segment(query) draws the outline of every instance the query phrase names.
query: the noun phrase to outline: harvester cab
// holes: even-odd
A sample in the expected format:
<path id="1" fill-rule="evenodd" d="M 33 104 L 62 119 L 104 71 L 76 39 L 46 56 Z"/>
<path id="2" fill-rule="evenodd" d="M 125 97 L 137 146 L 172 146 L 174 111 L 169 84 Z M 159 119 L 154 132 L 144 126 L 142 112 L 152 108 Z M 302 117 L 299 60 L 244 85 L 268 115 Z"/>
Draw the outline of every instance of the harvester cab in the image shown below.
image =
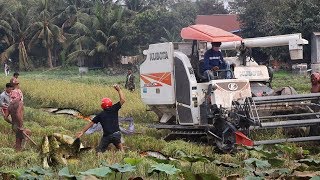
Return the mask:
<path id="1" fill-rule="evenodd" d="M 293 95 L 294 89 L 287 96 L 276 96 L 272 89 L 266 85 L 269 80 L 268 68 L 257 64 L 252 60 L 248 61 L 245 57 L 233 59 L 231 72 L 217 71 L 214 79 L 208 82 L 204 81 L 201 72 L 201 57 L 207 46 L 205 41 L 210 42 L 222 42 L 221 49 L 238 49 L 246 44 L 246 40 L 223 30 L 214 27 L 203 25 L 195 25 L 181 30 L 182 39 L 192 39 L 192 42 L 175 43 L 171 42 L 154 44 L 149 45 L 149 49 L 144 51 L 146 58 L 140 67 L 140 83 L 142 100 L 159 116 L 159 123 L 153 126 L 158 129 L 168 129 L 172 132 L 164 139 L 185 138 L 204 137 L 211 143 L 215 143 L 219 149 L 225 152 L 231 152 L 237 143 L 249 146 L 260 144 L 314 140 L 320 140 L 320 136 L 304 137 L 298 137 L 286 139 L 254 141 L 247 137 L 252 129 L 269 129 L 308 126 L 313 126 L 317 127 L 320 122 L 318 108 L 320 94 Z M 288 40 L 297 42 L 296 49 L 301 50 L 301 45 L 306 43 L 300 36 L 300 40 Z M 268 43 L 264 43 L 265 47 L 277 46 L 268 39 Z M 227 73 L 231 73 L 232 78 L 225 79 Z M 257 45 L 252 45 L 247 47 L 261 47 L 261 42 Z M 289 45 L 287 40 L 278 44 Z M 249 42 L 258 42 L 256 39 Z"/>

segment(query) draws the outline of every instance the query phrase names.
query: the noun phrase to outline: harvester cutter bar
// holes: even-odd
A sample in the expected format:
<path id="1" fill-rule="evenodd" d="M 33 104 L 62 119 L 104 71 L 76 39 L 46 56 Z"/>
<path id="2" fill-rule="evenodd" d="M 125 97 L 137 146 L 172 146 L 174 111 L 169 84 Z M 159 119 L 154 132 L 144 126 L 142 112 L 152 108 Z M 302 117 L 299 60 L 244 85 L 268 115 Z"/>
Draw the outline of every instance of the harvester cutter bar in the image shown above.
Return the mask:
<path id="1" fill-rule="evenodd" d="M 291 102 L 303 101 L 314 100 L 319 100 L 320 96 L 320 93 L 312 93 L 310 94 L 289 95 L 273 96 L 253 97 L 252 98 L 256 105 L 262 104 L 273 103 L 277 103 L 286 102 L 284 103 Z"/>
<path id="2" fill-rule="evenodd" d="M 280 128 L 287 128 L 300 126 L 300 127 L 313 125 L 319 123 L 320 123 L 320 119 L 305 119 L 303 120 L 288 120 L 284 121 L 268 122 L 261 123 L 261 126 L 251 126 L 250 129 L 263 129 Z"/>
<path id="3" fill-rule="evenodd" d="M 162 129 L 177 130 L 204 130 L 209 127 L 207 126 L 209 125 L 202 125 L 204 126 L 199 125 L 197 126 L 189 125 L 191 126 L 187 125 L 175 125 L 159 124 L 155 124 L 153 125 L 149 125 L 150 128 Z"/>
<path id="4" fill-rule="evenodd" d="M 292 138 L 282 139 L 270 140 L 254 141 L 254 146 L 262 145 L 273 144 L 283 143 L 290 142 L 297 142 L 314 141 L 318 141 L 320 140 L 320 136 L 311 136 L 307 137 L 300 137 Z"/>
<path id="5" fill-rule="evenodd" d="M 254 122 L 253 125 L 258 125 L 261 127 L 269 128 L 273 128 L 278 125 L 282 127 L 285 127 L 309 125 L 319 123 L 318 120 L 314 120 L 315 117 L 319 117 L 320 112 L 314 112 L 311 108 L 316 106 L 320 107 L 320 93 L 312 93 L 310 94 L 286 95 L 274 96 L 252 97 L 248 97 L 245 102 L 244 106 L 247 111 L 247 118 L 252 120 Z M 301 118 L 302 121 L 294 120 L 287 122 L 263 122 L 263 121 L 276 119 L 277 118 L 297 119 Z M 301 112 L 308 110 L 310 112 Z"/>
<path id="6" fill-rule="evenodd" d="M 315 112 L 317 113 L 308 113 L 292 114 L 281 115 L 267 116 L 260 116 L 259 119 L 262 120 L 267 119 L 282 118 L 298 117 L 300 116 L 301 117 L 311 116 L 316 115 L 320 115 L 320 112 Z M 255 119 L 254 117 L 253 119 Z"/>

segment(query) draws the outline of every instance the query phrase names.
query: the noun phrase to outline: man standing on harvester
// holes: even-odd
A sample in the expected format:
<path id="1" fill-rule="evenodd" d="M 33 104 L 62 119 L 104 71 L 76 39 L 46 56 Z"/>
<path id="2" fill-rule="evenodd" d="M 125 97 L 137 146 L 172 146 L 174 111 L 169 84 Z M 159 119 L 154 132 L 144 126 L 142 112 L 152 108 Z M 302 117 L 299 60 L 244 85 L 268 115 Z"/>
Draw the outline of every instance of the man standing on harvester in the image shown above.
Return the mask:
<path id="1" fill-rule="evenodd" d="M 93 120 L 83 128 L 84 129 L 76 134 L 76 135 L 79 139 L 92 125 L 99 122 L 102 126 L 103 130 L 103 135 L 101 139 L 100 143 L 96 150 L 98 151 L 96 152 L 102 152 L 102 153 L 106 151 L 109 144 L 112 143 L 116 146 L 116 148 L 122 151 L 123 151 L 123 146 L 121 142 L 121 134 L 119 126 L 118 116 L 118 112 L 125 101 L 123 92 L 121 90 L 119 85 L 115 85 L 114 87 L 117 91 L 119 95 L 120 101 L 113 105 L 111 99 L 107 98 L 103 98 L 101 103 L 101 107 L 103 111 L 93 118 Z"/>

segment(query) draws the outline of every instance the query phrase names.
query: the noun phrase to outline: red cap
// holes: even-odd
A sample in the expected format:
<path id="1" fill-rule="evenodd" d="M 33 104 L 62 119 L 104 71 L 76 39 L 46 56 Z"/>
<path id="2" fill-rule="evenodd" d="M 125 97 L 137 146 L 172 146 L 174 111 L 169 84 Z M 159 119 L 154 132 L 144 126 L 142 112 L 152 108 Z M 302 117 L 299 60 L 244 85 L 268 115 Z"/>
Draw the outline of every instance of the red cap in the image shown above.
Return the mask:
<path id="1" fill-rule="evenodd" d="M 103 109 L 110 108 L 112 106 L 112 102 L 110 98 L 103 98 L 101 101 L 101 108 Z"/>

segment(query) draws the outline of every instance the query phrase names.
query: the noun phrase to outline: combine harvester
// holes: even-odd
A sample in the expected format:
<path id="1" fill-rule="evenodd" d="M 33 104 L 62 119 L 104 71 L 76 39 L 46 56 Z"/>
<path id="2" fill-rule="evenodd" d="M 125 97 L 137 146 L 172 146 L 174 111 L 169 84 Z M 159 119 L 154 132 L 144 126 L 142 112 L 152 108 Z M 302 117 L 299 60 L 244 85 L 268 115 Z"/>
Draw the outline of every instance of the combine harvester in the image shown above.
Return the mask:
<path id="1" fill-rule="evenodd" d="M 204 25 L 194 25 L 182 29 L 181 38 L 194 41 L 182 43 L 164 43 L 152 44 L 144 52 L 146 59 L 140 67 L 141 98 L 159 117 L 159 123 L 153 126 L 158 129 L 168 129 L 172 131 L 165 139 L 181 137 L 206 137 L 210 142 L 214 142 L 219 149 L 225 152 L 231 152 L 237 143 L 249 146 L 264 144 L 270 144 L 288 142 L 296 142 L 320 140 L 319 131 L 319 101 L 320 93 L 304 94 L 296 94 L 293 88 L 285 88 L 277 92 L 271 89 L 268 67 L 257 64 L 254 60 L 245 56 L 246 48 L 260 47 L 289 46 L 291 59 L 302 59 L 303 45 L 309 42 L 301 38 L 301 34 L 294 34 L 257 38 L 245 39 L 215 27 Z M 215 79 L 205 83 L 199 70 L 202 62 L 201 57 L 206 49 L 206 42 L 222 42 L 221 50 L 237 50 L 241 53 L 238 58 L 225 58 L 231 63 L 236 65 L 231 71 L 221 70 L 215 72 Z M 251 130 L 286 128 L 302 128 L 310 129 L 307 136 L 299 136 L 283 139 L 273 139 L 258 141 L 254 141 L 249 138 Z M 224 78 L 227 73 L 232 73 L 233 79 Z"/>

